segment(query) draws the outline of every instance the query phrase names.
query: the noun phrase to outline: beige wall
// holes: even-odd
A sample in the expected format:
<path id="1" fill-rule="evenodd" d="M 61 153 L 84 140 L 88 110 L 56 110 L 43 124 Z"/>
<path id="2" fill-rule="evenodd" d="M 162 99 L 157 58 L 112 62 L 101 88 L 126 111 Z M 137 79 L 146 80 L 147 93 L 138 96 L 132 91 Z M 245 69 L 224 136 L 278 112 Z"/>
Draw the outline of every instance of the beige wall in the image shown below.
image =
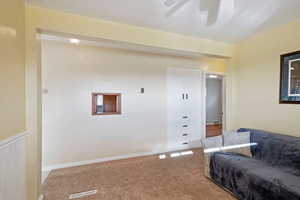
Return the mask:
<path id="1" fill-rule="evenodd" d="M 235 113 L 234 117 L 235 121 L 234 128 L 247 127 L 275 131 L 300 137 L 300 125 L 299 121 L 300 113 L 300 105 L 291 105 L 279 104 L 279 91 L 280 69 L 280 55 L 286 53 L 300 50 L 300 20 L 289 24 L 284 25 L 272 30 L 258 35 L 238 44 L 237 49 L 236 63 L 234 71 L 236 96 Z"/>
<path id="2" fill-rule="evenodd" d="M 213 73 L 227 75 L 229 69 L 228 64 L 228 60 L 226 59 L 219 59 L 203 57 L 203 58 L 200 59 L 207 64 L 206 65 L 204 68 L 205 71 L 211 72 Z"/>
<path id="3" fill-rule="evenodd" d="M 75 162 L 138 153 L 167 151 L 166 130 L 166 67 L 204 68 L 222 73 L 225 65 L 216 66 L 216 62 L 210 62 L 194 59 L 138 53 L 130 51 L 70 44 L 52 41 L 42 41 L 42 56 L 43 86 L 48 92 L 43 95 L 43 167 L 71 162 Z M 91 92 L 122 93 L 122 115 L 106 116 L 91 116 Z M 141 87 L 145 88 L 144 95 L 139 92 Z"/>
<path id="4" fill-rule="evenodd" d="M 10 0 L 1 2 L 0 13 L 0 91 L 1 95 L 0 100 L 0 140 L 13 136 L 24 131 L 25 129 L 25 45 L 25 15 L 24 0 Z"/>

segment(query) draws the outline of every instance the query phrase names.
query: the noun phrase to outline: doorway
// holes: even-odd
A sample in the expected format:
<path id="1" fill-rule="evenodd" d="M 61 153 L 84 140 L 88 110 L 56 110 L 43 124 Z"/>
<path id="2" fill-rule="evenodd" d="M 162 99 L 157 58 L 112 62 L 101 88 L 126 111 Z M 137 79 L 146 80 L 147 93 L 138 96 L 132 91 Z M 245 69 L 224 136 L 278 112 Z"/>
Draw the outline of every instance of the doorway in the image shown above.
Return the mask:
<path id="1" fill-rule="evenodd" d="M 207 73 L 205 78 L 206 78 L 205 82 L 206 86 L 206 100 L 205 98 L 206 106 L 206 118 L 206 137 L 212 137 L 222 135 L 224 127 L 224 104 L 225 95 L 224 88 L 224 76 L 213 74 Z"/>

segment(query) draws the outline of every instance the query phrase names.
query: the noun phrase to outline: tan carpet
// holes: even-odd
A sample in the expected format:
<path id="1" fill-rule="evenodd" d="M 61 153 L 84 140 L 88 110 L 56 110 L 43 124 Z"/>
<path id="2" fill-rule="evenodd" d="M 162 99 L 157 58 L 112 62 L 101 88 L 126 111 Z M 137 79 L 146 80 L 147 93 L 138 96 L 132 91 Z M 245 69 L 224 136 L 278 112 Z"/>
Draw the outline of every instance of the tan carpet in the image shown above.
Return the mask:
<path id="1" fill-rule="evenodd" d="M 44 187 L 44 200 L 67 200 L 70 194 L 97 189 L 98 193 L 91 196 L 79 199 L 86 200 L 233 200 L 235 198 L 203 176 L 203 160 L 201 151 L 196 149 L 194 155 L 183 156 L 175 158 L 170 158 L 169 156 L 165 159 L 161 160 L 156 156 L 152 156 L 102 163 L 83 166 L 64 169 L 52 171 L 46 181 Z"/>

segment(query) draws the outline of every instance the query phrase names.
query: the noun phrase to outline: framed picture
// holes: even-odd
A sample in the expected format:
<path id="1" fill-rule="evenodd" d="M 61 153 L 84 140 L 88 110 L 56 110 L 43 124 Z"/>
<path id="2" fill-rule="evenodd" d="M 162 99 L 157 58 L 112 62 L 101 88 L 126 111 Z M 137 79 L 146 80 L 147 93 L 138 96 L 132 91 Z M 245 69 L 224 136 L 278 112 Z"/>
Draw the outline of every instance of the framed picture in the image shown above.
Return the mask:
<path id="1" fill-rule="evenodd" d="M 283 104 L 300 104 L 300 51 L 290 53 L 282 55 L 281 56 L 281 70 L 280 77 L 280 103 Z"/>

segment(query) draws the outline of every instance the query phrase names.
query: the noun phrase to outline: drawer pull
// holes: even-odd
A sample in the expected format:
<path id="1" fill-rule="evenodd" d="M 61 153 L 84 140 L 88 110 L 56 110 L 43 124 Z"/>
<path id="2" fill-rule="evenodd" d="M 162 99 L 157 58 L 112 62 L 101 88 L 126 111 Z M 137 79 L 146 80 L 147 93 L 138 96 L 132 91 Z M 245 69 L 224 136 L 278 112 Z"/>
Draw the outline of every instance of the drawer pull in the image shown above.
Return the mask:
<path id="1" fill-rule="evenodd" d="M 188 142 L 184 142 L 181 144 L 186 145 L 188 144 Z"/>
<path id="2" fill-rule="evenodd" d="M 183 125 L 184 126 L 181 126 L 185 128 L 189 126 L 187 125 Z"/>
<path id="3" fill-rule="evenodd" d="M 188 116 L 184 116 L 181 118 L 186 119 L 188 118 Z"/>
<path id="4" fill-rule="evenodd" d="M 188 136 L 188 134 L 184 134 L 181 136 L 185 136 L 183 137 Z"/>

